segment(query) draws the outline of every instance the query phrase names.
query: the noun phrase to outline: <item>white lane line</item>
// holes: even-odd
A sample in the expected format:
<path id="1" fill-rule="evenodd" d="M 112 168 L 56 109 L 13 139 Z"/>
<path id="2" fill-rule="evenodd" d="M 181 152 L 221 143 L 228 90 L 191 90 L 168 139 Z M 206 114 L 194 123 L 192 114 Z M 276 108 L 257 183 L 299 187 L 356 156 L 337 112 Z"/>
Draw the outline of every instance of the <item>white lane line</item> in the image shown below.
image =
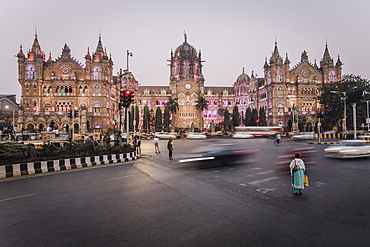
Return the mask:
<path id="1" fill-rule="evenodd" d="M 267 170 L 267 171 L 255 173 L 255 174 L 262 175 L 269 174 L 274 172 L 274 170 Z"/>
<path id="2" fill-rule="evenodd" d="M 0 202 L 3 202 L 11 200 L 25 198 L 26 197 L 35 196 L 34 192 L 33 194 L 29 194 L 20 196 L 14 197 L 3 199 L 0 200 Z"/>
<path id="3" fill-rule="evenodd" d="M 130 177 L 133 177 L 135 175 L 129 175 L 125 176 L 119 177 L 108 179 L 105 181 L 110 181 L 115 180 L 122 179 Z"/>
<path id="4" fill-rule="evenodd" d="M 278 179 L 281 177 L 271 177 L 263 179 L 250 182 L 248 182 L 248 184 L 253 185 L 254 185 L 265 182 Z"/>
<path id="5" fill-rule="evenodd" d="M 255 190 L 261 193 L 264 193 L 265 195 L 265 193 L 277 190 L 276 188 L 270 188 L 272 189 L 264 188 L 260 188 Z"/>

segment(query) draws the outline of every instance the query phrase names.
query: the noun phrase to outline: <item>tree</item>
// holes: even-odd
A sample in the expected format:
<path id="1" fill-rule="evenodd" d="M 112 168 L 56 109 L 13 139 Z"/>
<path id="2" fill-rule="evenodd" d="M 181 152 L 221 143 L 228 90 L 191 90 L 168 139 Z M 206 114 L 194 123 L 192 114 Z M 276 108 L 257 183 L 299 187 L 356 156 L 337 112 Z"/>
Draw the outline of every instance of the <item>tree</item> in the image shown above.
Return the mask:
<path id="1" fill-rule="evenodd" d="M 238 106 L 234 106 L 233 111 L 233 120 L 232 118 L 233 127 L 239 126 L 240 125 L 239 114 Z"/>
<path id="2" fill-rule="evenodd" d="M 175 114 L 176 114 L 178 109 L 179 109 L 178 98 L 172 98 L 170 95 L 169 100 L 166 104 L 167 107 L 168 105 L 168 108 L 172 115 L 171 128 L 175 128 L 174 124 Z"/>
<path id="3" fill-rule="evenodd" d="M 252 111 L 250 107 L 249 106 L 246 110 L 245 116 L 246 120 L 245 119 L 246 123 L 245 121 L 246 125 L 245 123 L 246 126 L 251 126 L 253 125 L 252 120 Z"/>
<path id="4" fill-rule="evenodd" d="M 260 107 L 259 116 L 260 122 L 260 126 L 267 126 L 266 115 L 265 107 Z"/>
<path id="5" fill-rule="evenodd" d="M 230 130 L 232 126 L 232 123 L 230 119 L 230 114 L 228 110 L 226 108 L 224 111 L 224 116 L 223 125 L 224 131 Z"/>
<path id="6" fill-rule="evenodd" d="M 170 122 L 170 111 L 168 106 L 165 106 L 164 112 L 163 127 L 165 131 L 168 131 L 169 130 Z"/>
<path id="7" fill-rule="evenodd" d="M 160 107 L 157 107 L 156 111 L 155 126 L 156 131 L 158 131 L 162 130 L 162 123 L 163 125 L 162 121 L 163 123 L 162 118 L 162 109 L 161 111 Z"/>
<path id="8" fill-rule="evenodd" d="M 194 101 L 198 104 L 195 105 L 196 109 L 200 112 L 201 116 L 201 128 L 200 128 L 202 132 L 204 129 L 204 119 L 203 112 L 204 110 L 208 110 L 208 102 L 204 97 L 200 96 L 197 101 Z"/>
<path id="9" fill-rule="evenodd" d="M 254 107 L 251 112 L 251 125 L 256 126 L 257 124 L 258 117 L 258 113 L 256 109 Z"/>
<path id="10" fill-rule="evenodd" d="M 150 133 L 150 117 L 149 108 L 147 104 L 144 107 L 143 125 L 143 129 L 147 130 L 146 131 L 146 133 Z"/>
<path id="11" fill-rule="evenodd" d="M 370 81 L 359 76 L 351 74 L 352 75 L 344 75 L 340 83 L 331 84 L 327 84 L 323 86 L 321 94 L 319 98 L 323 109 L 317 109 L 325 112 L 325 118 L 321 118 L 322 128 L 324 130 L 330 130 L 336 127 L 341 130 L 341 125 L 340 121 L 344 118 L 344 101 L 346 98 L 346 123 L 347 129 L 353 129 L 353 112 L 351 102 L 356 102 L 356 112 L 357 124 L 356 128 L 366 121 L 366 112 L 367 108 L 366 103 L 363 103 L 364 100 L 369 100 L 369 95 L 365 93 L 370 90 Z M 364 97 L 361 94 L 365 91 Z"/>

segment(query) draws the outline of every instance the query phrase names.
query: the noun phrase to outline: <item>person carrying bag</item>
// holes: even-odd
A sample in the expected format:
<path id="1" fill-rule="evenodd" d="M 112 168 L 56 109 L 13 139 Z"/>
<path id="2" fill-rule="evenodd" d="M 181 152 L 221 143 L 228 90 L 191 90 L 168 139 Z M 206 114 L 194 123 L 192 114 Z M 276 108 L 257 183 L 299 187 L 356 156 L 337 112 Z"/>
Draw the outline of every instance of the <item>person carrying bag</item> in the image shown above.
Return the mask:
<path id="1" fill-rule="evenodd" d="M 302 190 L 304 189 L 304 175 L 305 169 L 306 171 L 305 165 L 302 159 L 300 159 L 300 154 L 298 153 L 295 154 L 295 159 L 292 160 L 289 166 L 290 167 L 291 177 L 292 186 L 294 189 L 294 190 L 293 194 L 298 195 L 302 194 Z"/>

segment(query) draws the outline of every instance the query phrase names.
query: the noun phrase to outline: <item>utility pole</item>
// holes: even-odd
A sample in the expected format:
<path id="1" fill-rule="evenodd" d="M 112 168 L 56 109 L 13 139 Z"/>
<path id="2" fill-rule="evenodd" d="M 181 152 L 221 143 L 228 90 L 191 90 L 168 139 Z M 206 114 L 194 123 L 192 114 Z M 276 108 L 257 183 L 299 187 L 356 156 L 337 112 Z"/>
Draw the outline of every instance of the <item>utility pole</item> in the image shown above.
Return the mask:
<path id="1" fill-rule="evenodd" d="M 357 139 L 357 130 L 356 123 L 357 125 L 356 112 L 356 102 L 354 102 L 352 103 L 353 111 L 353 117 L 354 133 L 354 139 Z"/>

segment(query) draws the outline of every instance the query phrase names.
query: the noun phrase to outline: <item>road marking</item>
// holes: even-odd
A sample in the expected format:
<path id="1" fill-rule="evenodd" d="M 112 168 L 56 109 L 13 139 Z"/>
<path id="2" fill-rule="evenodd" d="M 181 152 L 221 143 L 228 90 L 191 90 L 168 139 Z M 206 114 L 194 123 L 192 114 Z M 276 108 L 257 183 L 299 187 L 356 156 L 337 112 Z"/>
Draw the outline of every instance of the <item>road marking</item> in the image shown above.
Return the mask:
<path id="1" fill-rule="evenodd" d="M 119 177 L 108 179 L 105 181 L 109 181 L 121 179 L 135 176 L 133 175 L 129 175 L 125 176 Z"/>
<path id="2" fill-rule="evenodd" d="M 20 196 L 14 197 L 3 199 L 0 200 L 0 202 L 3 202 L 11 200 L 25 198 L 26 197 L 35 196 L 34 192 L 33 194 L 29 194 Z"/>
<path id="3" fill-rule="evenodd" d="M 266 189 L 259 188 L 261 189 L 257 189 L 255 190 L 261 193 L 265 193 L 269 192 L 277 190 L 275 189 L 277 188 L 270 189 L 266 188 Z"/>
<path id="4" fill-rule="evenodd" d="M 269 174 L 274 172 L 274 170 L 269 170 L 267 171 L 255 173 L 256 174 L 262 175 Z"/>
<path id="5" fill-rule="evenodd" d="M 324 185 L 326 185 L 326 183 L 320 182 L 315 182 L 318 187 L 320 187 Z"/>
<path id="6" fill-rule="evenodd" d="M 281 177 L 271 177 L 263 179 L 250 182 L 248 182 L 248 184 L 253 185 L 254 185 L 265 182 L 278 179 Z"/>

